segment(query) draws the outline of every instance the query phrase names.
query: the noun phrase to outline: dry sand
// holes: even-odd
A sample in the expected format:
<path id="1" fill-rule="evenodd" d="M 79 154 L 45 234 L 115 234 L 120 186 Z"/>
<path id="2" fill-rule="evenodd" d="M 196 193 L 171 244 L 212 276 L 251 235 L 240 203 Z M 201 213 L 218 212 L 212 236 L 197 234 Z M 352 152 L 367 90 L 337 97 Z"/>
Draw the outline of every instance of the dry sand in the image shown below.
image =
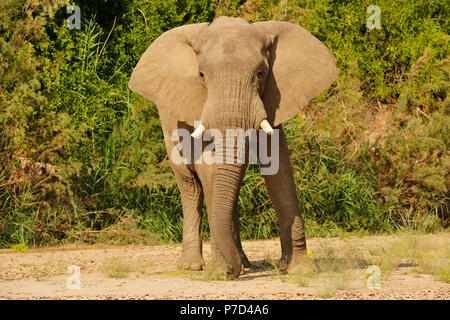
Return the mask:
<path id="1" fill-rule="evenodd" d="M 181 245 L 157 245 L 151 246 L 104 247 L 99 246 L 83 247 L 70 246 L 54 248 L 31 249 L 25 252 L 18 252 L 8 249 L 0 250 L 0 299 L 7 299 L 321 299 L 325 298 L 334 299 L 450 299 L 450 284 L 437 280 L 435 276 L 415 272 L 409 267 L 396 269 L 387 279 L 383 279 L 381 289 L 370 289 L 366 287 L 365 269 L 355 270 L 343 289 L 327 295 L 320 287 L 320 283 L 302 287 L 292 281 L 283 281 L 275 270 L 265 270 L 261 268 L 250 268 L 236 281 L 205 281 L 204 272 L 176 272 L 176 262 L 181 253 Z M 261 241 L 243 241 L 243 247 L 251 262 L 256 265 L 268 258 L 278 258 L 280 254 L 280 242 L 276 239 Z M 313 252 L 324 246 L 344 246 L 350 243 L 356 247 L 372 246 L 394 240 L 394 236 L 372 236 L 368 237 L 343 239 L 310 239 L 307 247 Z M 123 278 L 113 278 L 105 272 L 105 266 L 110 265 L 112 258 L 127 265 L 129 269 Z M 71 265 L 79 266 L 81 289 L 69 289 L 66 285 L 69 275 L 66 268 Z M 208 264 L 210 249 L 207 243 L 204 247 L 204 258 Z M 448 233 L 437 237 L 445 237 L 448 241 Z"/>

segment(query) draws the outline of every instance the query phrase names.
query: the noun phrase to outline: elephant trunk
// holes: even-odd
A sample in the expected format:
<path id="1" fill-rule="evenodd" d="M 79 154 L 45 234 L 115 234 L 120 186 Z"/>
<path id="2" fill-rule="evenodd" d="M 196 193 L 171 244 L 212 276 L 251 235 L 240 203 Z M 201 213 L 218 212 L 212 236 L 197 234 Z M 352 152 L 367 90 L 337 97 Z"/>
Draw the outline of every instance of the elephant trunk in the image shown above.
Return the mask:
<path id="1" fill-rule="evenodd" d="M 228 274 L 231 279 L 237 278 L 241 272 L 242 262 L 236 243 L 233 238 L 234 231 L 233 214 L 237 204 L 240 189 L 247 166 L 246 155 L 248 151 L 248 143 L 244 133 L 249 129 L 259 129 L 261 122 L 266 131 L 273 130 L 266 121 L 267 115 L 264 106 L 252 82 L 253 74 L 242 72 L 231 67 L 218 70 L 214 74 L 210 75 L 208 89 L 208 98 L 202 110 L 201 123 L 192 134 L 195 138 L 200 137 L 206 129 L 210 129 L 214 137 L 216 166 L 216 174 L 213 195 L 213 217 L 211 226 L 211 235 L 226 263 Z"/>
<path id="2" fill-rule="evenodd" d="M 230 279 L 235 279 L 240 275 L 242 264 L 241 258 L 236 244 L 233 238 L 233 212 L 238 200 L 240 189 L 247 165 L 235 163 L 238 148 L 235 146 L 225 147 L 219 141 L 216 145 L 216 157 L 223 157 L 223 163 L 217 165 L 216 177 L 213 196 L 214 222 L 211 226 L 211 233 L 219 251 L 222 255 L 227 265 L 227 274 Z M 221 155 L 221 149 L 225 154 Z"/>

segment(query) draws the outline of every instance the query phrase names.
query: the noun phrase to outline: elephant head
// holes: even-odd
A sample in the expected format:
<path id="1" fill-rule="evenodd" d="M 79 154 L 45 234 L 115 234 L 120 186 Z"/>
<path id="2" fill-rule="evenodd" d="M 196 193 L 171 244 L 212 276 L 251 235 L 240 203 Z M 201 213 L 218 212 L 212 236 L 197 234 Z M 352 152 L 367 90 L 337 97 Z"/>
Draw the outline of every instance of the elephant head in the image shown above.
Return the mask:
<path id="1" fill-rule="evenodd" d="M 257 129 L 261 127 L 270 135 L 273 126 L 277 126 L 293 117 L 316 95 L 332 83 L 338 73 L 333 56 L 321 42 L 301 27 L 290 23 L 273 21 L 250 23 L 240 18 L 220 17 L 210 24 L 204 23 L 181 26 L 166 32 L 153 42 L 143 55 L 133 72 L 129 84 L 129 88 L 157 104 L 160 115 L 193 126 L 195 121 L 202 121 L 192 136 L 199 137 L 205 129 L 215 128 L 223 132 L 227 129 Z M 213 221 L 211 232 L 228 266 L 228 272 L 232 278 L 237 277 L 241 269 L 240 257 L 232 239 L 232 213 L 236 204 L 246 165 L 226 162 L 217 165 L 214 190 Z M 216 156 L 225 157 L 229 154 L 236 154 L 235 150 L 227 151 L 223 140 L 214 142 L 216 146 Z"/>

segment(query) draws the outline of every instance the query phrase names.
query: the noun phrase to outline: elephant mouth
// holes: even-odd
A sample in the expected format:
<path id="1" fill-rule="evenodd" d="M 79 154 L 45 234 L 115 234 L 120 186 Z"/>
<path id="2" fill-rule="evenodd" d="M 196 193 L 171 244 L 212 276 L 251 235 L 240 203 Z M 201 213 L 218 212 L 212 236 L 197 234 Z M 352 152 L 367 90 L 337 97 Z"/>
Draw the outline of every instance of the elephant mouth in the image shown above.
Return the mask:
<path id="1" fill-rule="evenodd" d="M 260 173 L 264 175 L 273 175 L 278 173 L 280 162 L 280 128 L 274 128 L 270 136 L 263 130 L 248 129 L 244 131 L 243 129 L 228 130 L 228 134 L 222 135 L 222 131 L 218 130 L 208 129 L 203 135 L 196 139 L 192 138 L 191 134 L 192 128 L 179 128 L 174 131 L 171 136 L 172 141 L 179 143 L 171 150 L 170 160 L 176 165 L 183 163 L 188 165 L 197 164 L 205 164 L 209 165 L 216 164 L 236 164 L 240 165 L 249 164 L 260 164 Z"/>
<path id="2" fill-rule="evenodd" d="M 191 135 L 194 139 L 199 139 L 204 134 L 207 129 L 206 128 L 201 122 L 196 122 L 198 123 L 195 130 L 194 131 Z M 267 135 L 272 135 L 274 131 L 274 130 L 266 118 L 262 120 L 259 126 Z M 214 129 L 212 130 L 216 130 L 218 129 Z M 230 130 L 232 129 L 227 129 Z"/>

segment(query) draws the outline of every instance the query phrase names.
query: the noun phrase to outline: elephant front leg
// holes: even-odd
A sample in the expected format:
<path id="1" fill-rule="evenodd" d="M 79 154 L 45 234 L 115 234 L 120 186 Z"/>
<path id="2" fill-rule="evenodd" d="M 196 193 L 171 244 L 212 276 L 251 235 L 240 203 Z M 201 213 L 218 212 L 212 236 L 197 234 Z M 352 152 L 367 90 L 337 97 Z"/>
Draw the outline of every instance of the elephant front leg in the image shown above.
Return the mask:
<path id="1" fill-rule="evenodd" d="M 282 253 L 280 262 L 285 265 L 294 266 L 306 253 L 306 244 L 304 227 L 302 217 L 299 209 L 295 183 L 294 182 L 292 168 L 290 162 L 290 156 L 283 130 L 281 125 L 276 128 L 279 129 L 279 171 L 272 175 L 264 175 L 265 181 L 270 197 L 279 220 L 280 232 L 280 237 Z M 269 139 L 269 146 L 268 150 L 270 150 L 270 144 L 276 142 Z"/>
<path id="2" fill-rule="evenodd" d="M 188 175 L 180 175 L 175 172 L 176 179 L 180 190 L 183 212 L 183 244 L 182 255 L 178 262 L 177 266 L 179 269 L 192 270 L 197 271 L 202 269 L 204 265 L 204 261 L 202 257 L 201 223 L 202 219 L 203 193 L 199 179 L 192 173 Z"/>

